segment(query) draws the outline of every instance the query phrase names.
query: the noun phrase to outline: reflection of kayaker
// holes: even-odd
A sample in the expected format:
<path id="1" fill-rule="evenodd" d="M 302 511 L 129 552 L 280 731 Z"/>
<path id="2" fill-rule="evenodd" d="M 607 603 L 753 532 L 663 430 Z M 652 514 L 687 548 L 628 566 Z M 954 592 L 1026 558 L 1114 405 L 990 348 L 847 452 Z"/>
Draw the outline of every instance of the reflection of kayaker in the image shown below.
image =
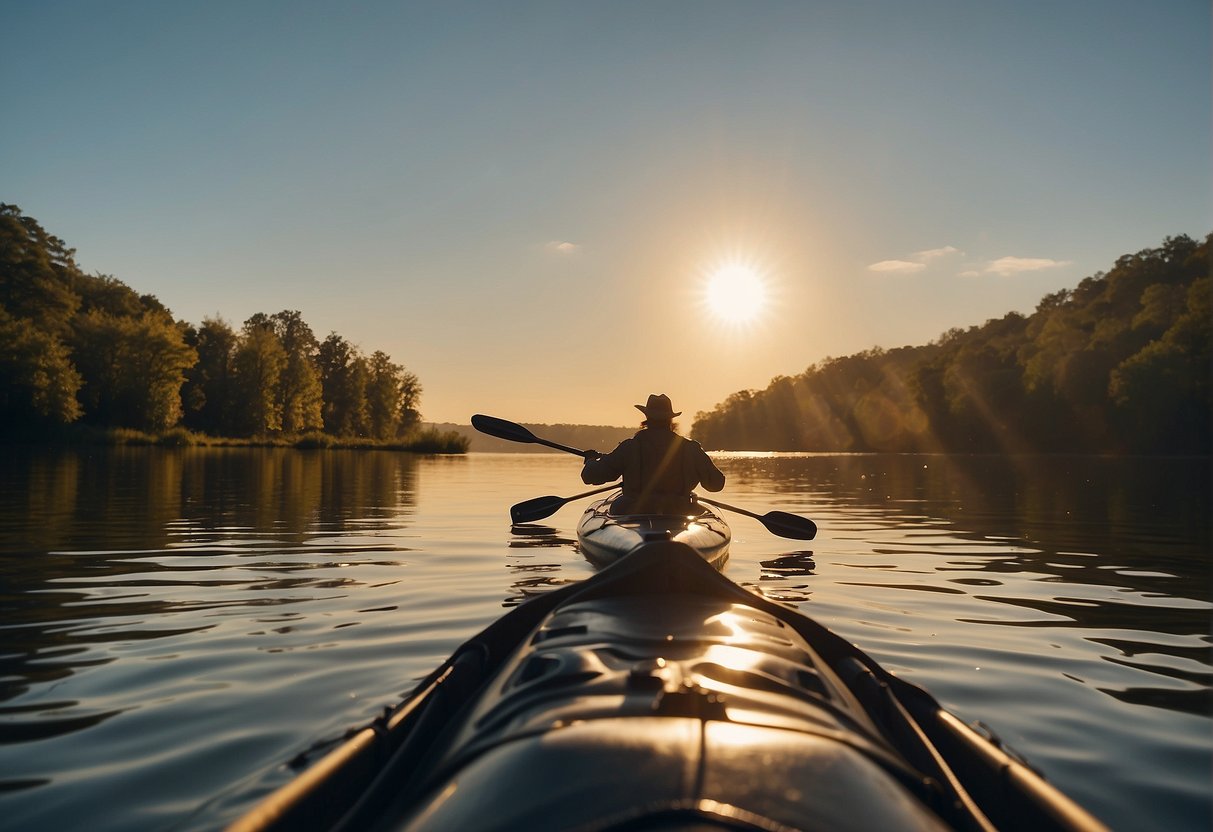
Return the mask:
<path id="1" fill-rule="evenodd" d="M 635 436 L 622 442 L 612 451 L 604 456 L 593 450 L 585 451 L 582 478 L 586 484 L 604 484 L 623 477 L 622 497 L 614 502 L 613 512 L 625 514 L 684 514 L 694 510 L 691 493 L 698 485 L 711 492 L 721 491 L 726 479 L 698 443 L 677 435 L 673 419 L 681 413 L 674 412 L 668 395 L 649 395 L 646 405 L 635 405 L 646 417 Z"/>

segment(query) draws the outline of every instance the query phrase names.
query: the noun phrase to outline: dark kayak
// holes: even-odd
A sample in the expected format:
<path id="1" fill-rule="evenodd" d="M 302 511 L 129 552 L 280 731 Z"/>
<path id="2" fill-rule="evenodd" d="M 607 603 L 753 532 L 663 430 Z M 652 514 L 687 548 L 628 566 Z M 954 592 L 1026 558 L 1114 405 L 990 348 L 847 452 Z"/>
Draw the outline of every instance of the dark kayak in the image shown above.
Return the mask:
<path id="1" fill-rule="evenodd" d="M 718 573 L 690 548 L 674 542 L 650 543 L 582 583 L 529 600 L 464 644 L 399 706 L 353 736 L 231 827 L 238 830 L 342 829 L 347 830 L 714 830 L 1096 830 L 1104 827 L 986 733 L 965 725 L 922 689 L 888 674 L 863 652 L 806 616 L 752 594 Z"/>
<path id="2" fill-rule="evenodd" d="M 587 507 L 577 527 L 579 549 L 588 560 L 599 566 L 610 565 L 644 543 L 661 540 L 674 540 L 685 544 L 696 550 L 703 559 L 717 569 L 721 569 L 727 560 L 732 531 L 724 519 L 707 505 L 698 502 L 693 513 L 675 515 L 657 514 L 623 515 L 615 514 L 612 508 L 623 492 L 615 492 L 604 499 L 596 501 Z"/>

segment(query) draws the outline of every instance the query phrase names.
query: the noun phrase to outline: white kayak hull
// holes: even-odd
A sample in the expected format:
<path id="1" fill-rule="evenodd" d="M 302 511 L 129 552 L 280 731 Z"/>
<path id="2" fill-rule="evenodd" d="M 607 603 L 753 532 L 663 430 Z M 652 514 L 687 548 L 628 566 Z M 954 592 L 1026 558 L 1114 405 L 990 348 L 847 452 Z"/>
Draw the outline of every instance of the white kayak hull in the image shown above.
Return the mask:
<path id="1" fill-rule="evenodd" d="M 606 498 L 592 503 L 585 511 L 577 527 L 578 547 L 587 560 L 600 567 L 614 563 L 644 543 L 662 540 L 673 540 L 690 546 L 709 564 L 719 570 L 727 561 L 731 535 L 729 525 L 717 512 L 700 503 L 696 512 L 685 515 L 616 515 L 611 513 L 611 506 L 623 492 L 613 492 Z"/>

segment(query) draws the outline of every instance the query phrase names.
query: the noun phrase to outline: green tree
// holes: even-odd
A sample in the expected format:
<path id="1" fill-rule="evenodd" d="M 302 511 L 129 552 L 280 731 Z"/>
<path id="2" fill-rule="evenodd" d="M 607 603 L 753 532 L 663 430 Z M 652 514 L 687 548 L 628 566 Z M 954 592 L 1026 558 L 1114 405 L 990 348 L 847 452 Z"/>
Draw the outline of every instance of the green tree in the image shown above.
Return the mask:
<path id="1" fill-rule="evenodd" d="M 317 352 L 317 365 L 319 369 L 323 395 L 323 419 L 325 431 L 338 436 L 352 436 L 367 435 L 369 420 L 367 409 L 367 387 L 369 379 L 369 369 L 366 361 L 355 347 L 334 331 L 320 345 Z"/>
<path id="2" fill-rule="evenodd" d="M 233 356 L 233 384 L 236 400 L 241 402 L 233 422 L 239 434 L 250 436 L 262 436 L 282 430 L 282 412 L 278 393 L 281 376 L 287 360 L 286 354 L 271 324 L 256 317 L 246 321 Z"/>
<path id="3" fill-rule="evenodd" d="M 422 392 L 422 386 L 417 376 L 408 370 L 403 370 L 400 379 L 400 401 L 397 432 L 399 436 L 404 436 L 415 430 L 421 422 L 420 399 Z"/>
<path id="4" fill-rule="evenodd" d="M 102 425 L 130 427 L 154 431 L 167 429 L 179 421 L 182 413 L 181 396 L 186 370 L 197 361 L 197 352 L 185 342 L 183 329 L 164 313 L 148 311 L 134 317 L 119 316 L 94 309 L 76 317 L 74 338 L 74 357 L 84 381 L 81 395 L 88 420 Z"/>
<path id="5" fill-rule="evenodd" d="M 1194 282 L 1187 291 L 1183 309 L 1163 335 L 1123 362 L 1112 372 L 1110 391 L 1127 428 L 1127 444 L 1133 449 L 1158 449 L 1210 453 L 1210 424 L 1213 405 L 1210 394 L 1210 369 L 1213 365 L 1210 330 L 1213 311 L 1210 306 L 1211 278 L 1205 277 Z M 1149 315 L 1153 316 L 1157 294 L 1142 302 Z M 1161 302 L 1170 305 L 1170 298 Z"/>
<path id="6" fill-rule="evenodd" d="M 315 336 L 298 311 L 286 310 L 273 315 L 270 321 L 286 355 L 286 361 L 281 374 L 278 390 L 278 401 L 282 416 L 282 430 L 286 433 L 296 433 L 321 429 L 323 425 L 322 404 L 322 388 L 315 360 L 318 344 Z"/>
<path id="7" fill-rule="evenodd" d="M 181 391 L 185 378 L 185 372 L 197 361 L 197 353 L 185 343 L 183 329 L 166 314 L 155 312 L 147 312 L 133 320 L 135 324 L 129 359 L 128 373 L 131 378 L 135 408 L 133 418 L 136 425 L 152 431 L 160 431 L 176 425 L 182 417 Z"/>
<path id="8" fill-rule="evenodd" d="M 73 285 L 81 299 L 80 312 L 94 311 L 103 312 L 116 317 L 137 317 L 146 312 L 157 312 L 163 314 L 169 314 L 167 309 L 152 295 L 140 295 L 123 282 L 110 276 L 98 274 L 90 276 L 77 275 Z"/>
<path id="9" fill-rule="evenodd" d="M 76 420 L 83 413 L 76 396 L 81 384 L 81 377 L 70 360 L 69 350 L 58 337 L 36 326 L 31 319 L 13 317 L 0 306 L 0 417 L 9 424 L 40 422 L 66 424 Z"/>
<path id="10" fill-rule="evenodd" d="M 88 422 L 104 425 L 121 425 L 123 420 L 120 411 L 121 389 L 121 363 L 123 359 L 123 319 L 98 311 L 89 311 L 76 318 L 72 338 L 73 360 L 82 377 L 80 397 Z"/>
<path id="11" fill-rule="evenodd" d="M 375 351 L 368 361 L 367 406 L 367 416 L 369 432 L 372 437 L 379 439 L 387 439 L 397 435 L 401 406 L 403 368 L 391 362 L 390 357 L 381 351 Z"/>
<path id="12" fill-rule="evenodd" d="M 0 413 L 8 424 L 39 423 L 64 424 L 78 419 L 82 412 L 77 397 L 82 381 L 70 358 L 70 350 L 65 340 L 70 334 L 71 322 L 81 302 L 71 285 L 79 271 L 74 261 L 74 252 L 13 205 L 0 204 Z"/>
<path id="13" fill-rule="evenodd" d="M 189 342 L 197 352 L 198 360 L 187 372 L 182 396 L 186 406 L 185 422 L 190 428 L 215 435 L 230 435 L 234 430 L 235 400 L 234 357 L 238 341 L 237 335 L 227 323 L 220 318 L 206 318 L 198 328 L 189 332 Z"/>
<path id="14" fill-rule="evenodd" d="M 368 398 L 371 380 L 370 364 L 365 356 L 357 351 L 349 369 L 349 400 L 351 408 L 347 415 L 348 429 L 347 435 L 363 437 L 371 436 L 371 430 Z"/>
<path id="15" fill-rule="evenodd" d="M 23 216 L 17 206 L 0 203 L 0 305 L 12 318 L 29 319 L 40 331 L 60 337 L 65 335 L 80 304 L 80 297 L 72 288 L 79 271 L 74 260 L 74 251 L 67 248 L 63 241 L 46 232 L 33 218 Z"/>

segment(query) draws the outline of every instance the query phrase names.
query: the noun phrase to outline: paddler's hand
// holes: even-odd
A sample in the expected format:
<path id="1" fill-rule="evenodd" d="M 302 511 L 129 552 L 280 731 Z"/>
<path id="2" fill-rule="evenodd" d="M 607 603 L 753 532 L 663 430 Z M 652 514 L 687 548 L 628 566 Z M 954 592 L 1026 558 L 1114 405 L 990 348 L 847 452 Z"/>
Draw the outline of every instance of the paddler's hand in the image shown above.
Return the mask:
<path id="1" fill-rule="evenodd" d="M 588 462 L 596 460 L 602 456 L 600 452 L 591 449 L 583 451 L 582 454 L 584 461 Z"/>

